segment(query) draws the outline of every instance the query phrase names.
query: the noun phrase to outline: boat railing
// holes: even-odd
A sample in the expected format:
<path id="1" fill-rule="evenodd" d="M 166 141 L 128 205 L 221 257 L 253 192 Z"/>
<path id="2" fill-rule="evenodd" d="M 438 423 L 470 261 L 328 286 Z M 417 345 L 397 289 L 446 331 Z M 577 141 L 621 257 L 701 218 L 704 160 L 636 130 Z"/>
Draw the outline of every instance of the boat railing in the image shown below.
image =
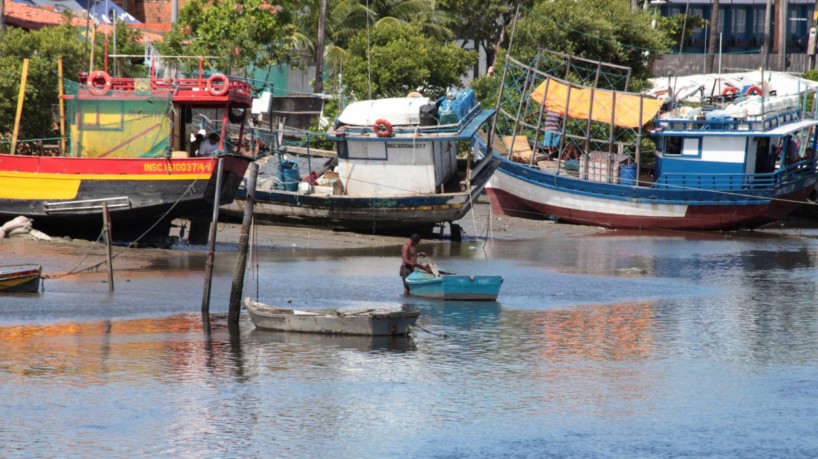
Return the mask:
<path id="1" fill-rule="evenodd" d="M 797 108 L 783 111 L 765 115 L 762 120 L 762 116 L 749 116 L 744 118 L 716 119 L 656 118 L 655 120 L 656 132 L 670 131 L 764 131 L 785 124 L 801 121 L 801 111 Z"/>
<path id="2" fill-rule="evenodd" d="M 652 183 L 652 188 L 675 190 L 702 190 L 725 191 L 758 190 L 767 190 L 779 187 L 793 180 L 818 175 L 818 169 L 816 169 L 816 160 L 804 160 L 775 171 L 767 173 L 733 174 L 701 174 L 679 173 L 663 173 Z"/>
<path id="3" fill-rule="evenodd" d="M 154 77 L 138 78 L 122 77 L 110 78 L 110 90 L 116 91 L 137 96 L 148 96 L 153 95 L 166 96 L 173 94 L 174 102 L 202 103 L 230 101 L 241 106 L 250 106 L 253 98 L 250 85 L 242 79 L 220 75 L 204 78 L 158 78 Z M 92 91 L 88 90 L 83 93 L 83 98 L 101 97 L 106 95 L 107 89 L 97 89 Z M 80 76 L 80 83 L 87 84 L 87 76 Z"/>

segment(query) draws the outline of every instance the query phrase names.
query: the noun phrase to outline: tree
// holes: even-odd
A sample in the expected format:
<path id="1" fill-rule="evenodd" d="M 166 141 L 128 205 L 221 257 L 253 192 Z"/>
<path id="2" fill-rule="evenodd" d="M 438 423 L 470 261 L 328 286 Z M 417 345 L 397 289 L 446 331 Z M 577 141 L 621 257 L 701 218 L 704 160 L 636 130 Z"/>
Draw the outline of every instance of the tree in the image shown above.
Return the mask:
<path id="1" fill-rule="evenodd" d="M 366 32 L 361 32 L 351 40 L 345 63 L 345 82 L 353 96 L 360 98 L 373 98 L 405 96 L 409 92 L 422 88 L 425 95 L 435 97 L 444 94 L 447 87 L 459 84 L 461 76 L 477 59 L 476 53 L 461 49 L 452 42 L 443 41 L 421 33 L 422 27 L 418 24 L 380 23 L 370 30 L 368 41 Z"/>
<path id="2" fill-rule="evenodd" d="M 205 56 L 218 56 L 207 62 L 213 67 L 225 73 L 232 73 L 235 68 L 245 68 L 249 65 L 264 67 L 288 60 L 293 45 L 291 39 L 296 30 L 290 22 L 288 10 L 265 3 L 261 0 L 227 0 L 216 2 L 205 0 L 193 0 L 186 3 L 179 13 L 179 19 L 165 39 L 161 49 L 164 55 Z M 187 67 L 193 64 L 183 62 Z"/>
<path id="3" fill-rule="evenodd" d="M 302 8 L 296 10 L 293 21 L 297 31 L 292 38 L 294 53 L 294 62 L 298 64 L 326 62 L 337 73 L 344 58 L 350 39 L 359 33 L 382 23 L 394 23 L 403 25 L 413 22 L 422 23 L 422 33 L 444 39 L 452 39 L 455 35 L 445 26 L 448 21 L 447 16 L 435 7 L 435 2 L 428 0 L 371 0 L 365 3 L 358 0 L 307 0 Z M 323 88 L 323 82 L 318 83 L 323 74 L 323 68 L 317 68 L 314 86 L 317 93 L 319 87 Z M 323 15 L 322 9 L 326 11 Z"/>
<path id="4" fill-rule="evenodd" d="M 441 6 L 453 19 L 453 29 L 458 37 L 472 40 L 486 52 L 486 67 L 494 65 L 497 52 L 507 37 L 509 28 L 513 21 L 519 4 L 521 10 L 530 8 L 533 0 L 523 0 L 514 2 L 507 0 L 441 0 Z"/>
<path id="5" fill-rule="evenodd" d="M 55 27 L 48 27 L 35 31 L 27 31 L 20 29 L 10 29 L 0 36 L 0 134 L 4 135 L 12 131 L 16 111 L 23 59 L 30 59 L 23 110 L 20 135 L 20 139 L 47 138 L 55 135 L 51 113 L 58 102 L 58 89 L 57 58 L 62 56 L 65 78 L 77 80 L 80 71 L 87 71 L 88 66 L 83 61 L 83 43 L 78 29 L 66 25 Z M 102 47 L 97 55 L 101 56 Z"/>
<path id="6" fill-rule="evenodd" d="M 651 78 L 651 58 L 669 49 L 673 41 L 666 31 L 651 26 L 652 15 L 643 11 L 632 11 L 628 0 L 540 0 L 517 24 L 512 53 L 517 58 L 525 62 L 531 62 L 539 49 L 545 48 L 591 59 L 631 67 L 635 79 Z"/>
<path id="7" fill-rule="evenodd" d="M 714 0 L 711 9 L 711 15 L 709 35 L 705 73 L 712 73 L 713 71 L 716 47 L 719 37 L 718 28 L 719 30 L 719 0 Z"/>

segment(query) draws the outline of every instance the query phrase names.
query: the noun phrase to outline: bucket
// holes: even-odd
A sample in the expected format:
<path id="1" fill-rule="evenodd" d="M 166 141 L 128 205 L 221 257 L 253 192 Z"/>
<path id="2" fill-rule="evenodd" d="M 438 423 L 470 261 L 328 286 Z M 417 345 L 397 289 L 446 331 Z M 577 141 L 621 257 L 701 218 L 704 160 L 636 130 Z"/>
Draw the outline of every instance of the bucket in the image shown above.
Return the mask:
<path id="1" fill-rule="evenodd" d="M 278 180 L 278 189 L 282 189 L 293 192 L 298 191 L 298 185 L 301 180 L 298 165 L 295 161 L 283 160 L 280 162 L 277 176 Z"/>
<path id="2" fill-rule="evenodd" d="M 619 173 L 621 185 L 632 186 L 636 184 L 636 164 L 628 164 L 620 166 L 620 173 Z"/>

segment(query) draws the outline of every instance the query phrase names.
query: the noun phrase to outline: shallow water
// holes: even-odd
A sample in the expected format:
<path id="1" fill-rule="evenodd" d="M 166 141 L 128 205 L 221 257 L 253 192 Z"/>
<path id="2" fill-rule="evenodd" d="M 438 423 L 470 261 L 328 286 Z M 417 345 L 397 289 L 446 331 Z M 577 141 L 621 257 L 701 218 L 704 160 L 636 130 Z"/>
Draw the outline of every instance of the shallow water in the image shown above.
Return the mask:
<path id="1" fill-rule="evenodd" d="M 0 411 L 0 457 L 477 457 L 818 457 L 815 401 L 818 397 L 818 317 L 815 280 L 818 273 L 818 234 L 808 229 L 793 232 L 693 235 L 607 232 L 575 238 L 565 230 L 548 239 L 440 244 L 429 250 L 443 269 L 463 274 L 502 274 L 505 280 L 498 302 L 442 302 L 401 296 L 397 250 L 300 251 L 260 249 L 251 261 L 245 292 L 267 303 L 306 307 L 411 303 L 423 312 L 414 340 L 297 335 L 256 331 L 244 313 L 238 331 L 228 330 L 225 317 L 235 255 L 227 245 L 217 254 L 211 307 L 214 317 L 211 336 L 203 334 L 200 314 L 205 252 L 166 251 L 149 270 L 116 272 L 116 291 L 109 294 L 104 271 L 46 281 L 43 294 L 0 296 Z"/>

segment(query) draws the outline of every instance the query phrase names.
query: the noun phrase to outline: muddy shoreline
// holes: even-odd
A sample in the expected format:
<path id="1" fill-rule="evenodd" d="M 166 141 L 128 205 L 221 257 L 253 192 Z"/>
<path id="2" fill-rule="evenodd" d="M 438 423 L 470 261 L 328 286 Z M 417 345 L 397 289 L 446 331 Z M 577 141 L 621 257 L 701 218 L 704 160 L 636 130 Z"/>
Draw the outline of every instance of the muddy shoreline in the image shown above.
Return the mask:
<path id="1" fill-rule="evenodd" d="M 76 268 L 104 272 L 105 248 L 103 244 L 92 241 L 64 238 L 54 238 L 50 241 L 41 241 L 28 236 L 17 236 L 0 240 L 0 265 L 33 264 L 42 264 L 45 276 L 49 273 L 63 273 Z M 555 237 L 582 237 L 592 234 L 613 231 L 602 228 L 558 223 L 548 220 L 529 220 L 492 214 L 487 198 L 483 195 L 466 217 L 456 222 L 462 228 L 463 240 L 510 240 Z M 404 237 L 375 234 L 366 234 L 315 228 L 265 224 L 256 225 L 251 242 L 267 249 L 306 250 L 341 250 L 398 247 L 405 241 Z M 190 246 L 184 240 L 170 248 L 134 248 L 114 247 L 116 269 L 134 269 L 149 266 L 156 258 L 167 255 L 167 251 L 206 251 L 208 246 Z M 231 252 L 236 250 L 241 235 L 241 224 L 220 222 L 217 228 L 217 252 Z M 815 227 L 817 222 L 811 219 L 793 218 L 761 227 L 759 231 L 786 228 Z M 424 239 L 423 244 L 450 244 L 448 225 L 440 238 Z M 732 233 L 710 232 L 708 237 L 728 237 Z M 181 227 L 185 221 L 177 221 Z"/>

